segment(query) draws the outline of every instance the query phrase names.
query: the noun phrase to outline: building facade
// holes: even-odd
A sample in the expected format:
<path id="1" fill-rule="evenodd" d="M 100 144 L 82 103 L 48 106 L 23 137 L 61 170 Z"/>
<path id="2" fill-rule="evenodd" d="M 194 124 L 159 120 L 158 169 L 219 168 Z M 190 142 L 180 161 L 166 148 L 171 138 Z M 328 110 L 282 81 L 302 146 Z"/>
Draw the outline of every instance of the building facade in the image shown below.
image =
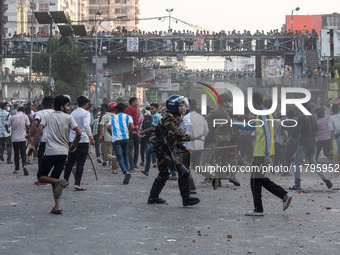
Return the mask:
<path id="1" fill-rule="evenodd" d="M 92 24 L 92 27 L 94 19 L 99 19 L 99 15 L 95 14 L 101 11 L 100 19 L 103 20 L 100 27 L 97 29 L 111 31 L 116 29 L 121 31 L 124 26 L 128 31 L 139 30 L 139 15 L 140 9 L 139 0 L 88 0 L 88 18 Z"/>
<path id="2" fill-rule="evenodd" d="M 7 9 L 4 14 L 7 21 L 4 25 L 4 32 L 7 36 L 12 35 L 16 32 L 18 34 L 30 34 L 32 12 L 30 7 L 33 2 L 33 12 L 61 11 L 64 11 L 65 13 L 72 21 L 87 20 L 87 0 L 19 0 L 6 0 L 5 3 L 7 5 Z M 42 25 L 37 22 L 34 17 L 33 33 L 42 32 L 49 33 L 49 25 Z M 55 31 L 57 28 L 56 24 L 53 24 L 52 30 Z"/>

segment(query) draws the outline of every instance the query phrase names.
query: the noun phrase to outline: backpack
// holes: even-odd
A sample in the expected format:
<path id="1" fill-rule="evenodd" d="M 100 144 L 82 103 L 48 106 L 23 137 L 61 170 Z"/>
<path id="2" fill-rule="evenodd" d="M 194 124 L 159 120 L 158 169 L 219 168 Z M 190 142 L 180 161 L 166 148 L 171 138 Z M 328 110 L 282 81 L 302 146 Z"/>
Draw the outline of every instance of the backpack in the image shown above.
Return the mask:
<path id="1" fill-rule="evenodd" d="M 151 115 L 144 115 L 144 119 L 142 125 L 142 130 L 145 130 L 151 127 L 152 125 L 153 116 Z"/>

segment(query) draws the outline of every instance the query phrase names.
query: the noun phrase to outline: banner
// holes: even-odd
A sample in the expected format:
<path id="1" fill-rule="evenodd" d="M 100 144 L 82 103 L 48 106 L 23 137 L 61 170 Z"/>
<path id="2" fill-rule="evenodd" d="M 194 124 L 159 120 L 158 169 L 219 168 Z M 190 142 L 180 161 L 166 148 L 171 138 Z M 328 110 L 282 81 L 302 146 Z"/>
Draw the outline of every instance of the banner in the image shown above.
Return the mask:
<path id="1" fill-rule="evenodd" d="M 149 102 L 157 102 L 157 89 L 153 88 L 150 88 L 149 94 L 150 98 L 149 97 Z"/>
<path id="2" fill-rule="evenodd" d="M 321 32 L 321 38 L 320 36 L 321 42 L 321 56 L 324 57 L 330 57 L 330 30 L 328 29 L 322 29 Z"/>
<path id="3" fill-rule="evenodd" d="M 137 83 L 137 88 L 150 88 L 151 87 L 151 83 L 141 82 L 139 83 Z"/>
<path id="4" fill-rule="evenodd" d="M 284 76 L 285 72 L 284 66 L 285 66 L 284 60 L 282 57 L 278 57 L 278 58 L 265 59 L 263 71 L 263 77 L 266 78 L 279 78 Z"/>
<path id="5" fill-rule="evenodd" d="M 328 91 L 328 98 L 338 98 L 338 91 Z"/>
<path id="6" fill-rule="evenodd" d="M 155 82 L 155 87 L 159 88 L 160 89 L 166 90 L 171 87 L 171 79 L 169 78 L 163 78 L 159 79 L 156 79 Z"/>
<path id="7" fill-rule="evenodd" d="M 170 87 L 166 88 L 161 88 L 160 91 L 179 91 L 179 83 L 172 83 L 171 82 Z"/>
<path id="8" fill-rule="evenodd" d="M 127 52 L 139 52 L 139 38 L 137 37 L 127 37 Z"/>
<path id="9" fill-rule="evenodd" d="M 340 56 L 340 30 L 334 30 L 334 35 L 333 33 L 334 41 L 334 56 Z"/>
<path id="10" fill-rule="evenodd" d="M 204 42 L 205 38 L 203 37 L 197 37 L 194 42 L 193 45 L 193 51 L 204 51 Z"/>

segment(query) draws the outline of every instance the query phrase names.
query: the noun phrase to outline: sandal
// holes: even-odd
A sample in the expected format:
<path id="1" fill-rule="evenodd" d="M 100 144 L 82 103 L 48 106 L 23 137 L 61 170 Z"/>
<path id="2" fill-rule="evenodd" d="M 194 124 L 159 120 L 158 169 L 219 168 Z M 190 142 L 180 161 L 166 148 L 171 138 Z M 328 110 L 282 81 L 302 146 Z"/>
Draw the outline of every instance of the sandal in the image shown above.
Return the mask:
<path id="1" fill-rule="evenodd" d="M 62 209 L 58 210 L 55 210 L 54 206 L 50 213 L 60 215 L 62 214 Z"/>
<path id="2" fill-rule="evenodd" d="M 83 187 L 79 186 L 80 187 L 76 186 L 74 188 L 76 189 L 73 191 L 86 191 L 87 189 Z"/>

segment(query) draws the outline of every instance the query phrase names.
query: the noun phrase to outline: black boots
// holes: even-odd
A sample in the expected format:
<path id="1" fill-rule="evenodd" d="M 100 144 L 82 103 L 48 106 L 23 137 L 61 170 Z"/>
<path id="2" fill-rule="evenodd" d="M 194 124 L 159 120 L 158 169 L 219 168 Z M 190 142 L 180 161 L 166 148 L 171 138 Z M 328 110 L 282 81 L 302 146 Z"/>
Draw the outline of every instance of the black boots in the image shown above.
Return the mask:
<path id="1" fill-rule="evenodd" d="M 176 166 L 179 174 L 179 178 L 178 181 L 181 197 L 182 195 L 183 206 L 192 206 L 197 204 L 200 202 L 199 198 L 190 197 L 189 175 L 189 170 L 186 168 L 181 164 L 180 164 Z"/>
<path id="2" fill-rule="evenodd" d="M 157 178 L 156 178 L 153 184 L 152 188 L 150 192 L 150 195 L 148 199 L 148 204 L 165 204 L 166 202 L 166 200 L 164 200 L 161 198 L 159 198 L 159 194 L 160 194 L 166 182 L 166 180 L 160 180 Z"/>
<path id="3" fill-rule="evenodd" d="M 201 201 L 197 198 L 190 197 L 189 175 L 189 171 L 184 165 L 180 164 L 176 165 L 176 166 L 178 173 L 179 176 L 178 181 L 180 192 L 183 202 L 183 206 L 192 206 L 197 204 Z M 167 180 L 166 177 L 162 177 L 160 174 L 155 180 L 151 189 L 149 198 L 148 199 L 148 204 L 164 204 L 167 202 L 159 197 L 159 193 L 160 194 Z"/>

